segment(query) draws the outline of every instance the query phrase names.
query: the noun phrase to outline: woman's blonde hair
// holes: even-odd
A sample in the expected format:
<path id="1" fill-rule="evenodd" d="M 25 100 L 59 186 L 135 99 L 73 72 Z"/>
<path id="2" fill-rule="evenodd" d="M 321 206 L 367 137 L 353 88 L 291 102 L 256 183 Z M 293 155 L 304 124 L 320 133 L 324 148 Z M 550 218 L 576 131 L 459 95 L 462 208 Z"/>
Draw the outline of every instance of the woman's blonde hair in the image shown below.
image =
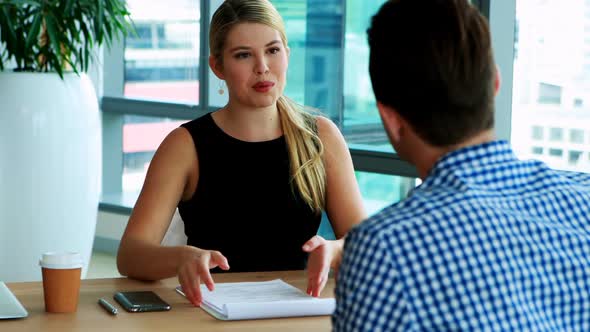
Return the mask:
<path id="1" fill-rule="evenodd" d="M 326 185 L 326 174 L 322 158 L 324 146 L 319 139 L 315 116 L 305 111 L 303 107 L 283 95 L 278 98 L 277 104 L 282 128 L 288 148 L 290 163 L 290 171 L 293 188 L 297 190 L 302 198 L 314 212 L 320 214 L 325 205 Z M 278 31 L 285 47 L 287 47 L 287 39 L 283 21 L 280 15 L 271 3 L 266 0 L 225 0 L 214 14 L 210 26 L 209 41 L 210 51 L 219 63 L 223 63 L 222 54 L 227 36 L 232 27 L 240 23 L 259 23 L 270 27 Z"/>

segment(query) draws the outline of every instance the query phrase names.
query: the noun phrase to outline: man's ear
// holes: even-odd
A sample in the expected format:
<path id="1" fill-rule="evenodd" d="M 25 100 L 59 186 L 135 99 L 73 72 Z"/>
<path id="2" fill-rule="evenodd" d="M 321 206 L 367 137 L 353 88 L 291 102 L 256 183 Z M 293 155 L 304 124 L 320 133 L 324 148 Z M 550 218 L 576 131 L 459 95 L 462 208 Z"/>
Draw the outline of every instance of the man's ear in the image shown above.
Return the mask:
<path id="1" fill-rule="evenodd" d="M 501 85 L 501 74 L 498 65 L 496 65 L 495 68 L 496 68 L 495 72 L 494 83 L 494 96 L 497 96 L 498 93 Z"/>
<path id="2" fill-rule="evenodd" d="M 221 63 L 217 60 L 217 58 L 212 55 L 210 55 L 209 58 L 209 65 L 214 74 L 221 80 L 224 80 L 224 76 L 222 72 L 222 67 Z"/>
<path id="3" fill-rule="evenodd" d="M 395 109 L 389 106 L 385 105 L 380 102 L 377 102 L 377 107 L 382 120 L 386 130 L 389 134 L 390 138 L 396 142 L 398 142 L 401 138 L 403 130 L 403 123 L 402 119 Z"/>

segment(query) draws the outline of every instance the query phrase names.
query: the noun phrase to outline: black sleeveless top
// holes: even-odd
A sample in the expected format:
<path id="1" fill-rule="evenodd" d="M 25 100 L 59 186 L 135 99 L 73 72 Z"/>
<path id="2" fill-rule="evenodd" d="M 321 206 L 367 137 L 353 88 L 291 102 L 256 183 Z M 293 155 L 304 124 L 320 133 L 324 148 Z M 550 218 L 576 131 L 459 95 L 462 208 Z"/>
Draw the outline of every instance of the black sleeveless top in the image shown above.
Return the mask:
<path id="1" fill-rule="evenodd" d="M 302 245 L 318 231 L 321 215 L 314 213 L 291 187 L 288 152 L 284 137 L 262 142 L 245 142 L 230 136 L 221 130 L 214 122 L 210 113 L 202 117 L 182 125 L 190 132 L 197 151 L 199 166 L 199 177 L 196 191 L 190 200 L 179 203 L 178 208 L 185 225 L 185 232 L 188 238 L 187 244 L 203 249 L 220 251 L 228 260 L 231 272 L 304 269 L 307 256 L 301 249 Z M 221 271 L 216 267 L 215 272 Z"/>

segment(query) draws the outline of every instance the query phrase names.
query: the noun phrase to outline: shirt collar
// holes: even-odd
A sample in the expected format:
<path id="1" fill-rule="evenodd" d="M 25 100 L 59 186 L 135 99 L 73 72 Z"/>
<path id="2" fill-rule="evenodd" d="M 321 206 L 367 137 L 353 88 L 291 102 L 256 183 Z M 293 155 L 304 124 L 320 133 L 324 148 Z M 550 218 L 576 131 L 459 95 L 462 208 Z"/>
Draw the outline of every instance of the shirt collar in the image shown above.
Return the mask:
<path id="1" fill-rule="evenodd" d="M 451 172 L 462 171 L 467 177 L 472 172 L 477 172 L 484 166 L 488 167 L 495 164 L 500 164 L 517 160 L 517 158 L 513 152 L 508 142 L 503 140 L 497 140 L 462 148 L 449 152 L 438 160 L 430 171 L 424 183 L 425 185 L 430 179 L 439 177 Z"/>

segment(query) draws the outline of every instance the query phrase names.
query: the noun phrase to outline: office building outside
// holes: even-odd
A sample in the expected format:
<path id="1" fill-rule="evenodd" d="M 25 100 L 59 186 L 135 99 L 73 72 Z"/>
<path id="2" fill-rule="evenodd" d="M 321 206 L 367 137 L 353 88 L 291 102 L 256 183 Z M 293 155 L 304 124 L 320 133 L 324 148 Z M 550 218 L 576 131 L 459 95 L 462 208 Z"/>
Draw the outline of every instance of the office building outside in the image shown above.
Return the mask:
<path id="1" fill-rule="evenodd" d="M 512 143 L 521 158 L 534 158 L 543 160 L 553 167 L 566 170 L 590 172 L 590 0 L 518 0 L 516 10 L 517 26 L 516 30 L 512 119 Z"/>

